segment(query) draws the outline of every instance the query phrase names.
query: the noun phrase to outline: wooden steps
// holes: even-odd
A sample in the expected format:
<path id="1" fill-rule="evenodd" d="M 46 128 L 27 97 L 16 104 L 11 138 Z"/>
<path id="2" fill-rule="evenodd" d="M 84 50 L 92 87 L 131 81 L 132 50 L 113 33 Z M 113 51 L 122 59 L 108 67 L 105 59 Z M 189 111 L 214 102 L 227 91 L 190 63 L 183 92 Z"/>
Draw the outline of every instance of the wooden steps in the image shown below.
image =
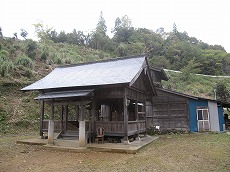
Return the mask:
<path id="1" fill-rule="evenodd" d="M 78 140 L 79 136 L 79 131 L 69 130 L 65 130 L 67 131 L 62 131 L 57 138 L 59 139 L 70 140 Z"/>

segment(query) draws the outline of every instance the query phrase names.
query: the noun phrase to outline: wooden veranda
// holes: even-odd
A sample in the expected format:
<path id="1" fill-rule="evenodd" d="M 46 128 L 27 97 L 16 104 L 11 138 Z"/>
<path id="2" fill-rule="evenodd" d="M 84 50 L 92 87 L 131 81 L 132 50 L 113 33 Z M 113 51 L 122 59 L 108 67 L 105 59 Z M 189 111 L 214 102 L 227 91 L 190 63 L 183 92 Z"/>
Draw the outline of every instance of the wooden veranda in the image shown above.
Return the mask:
<path id="1" fill-rule="evenodd" d="M 98 88 L 90 92 L 90 95 L 78 97 L 70 97 L 64 98 L 58 97 L 50 99 L 46 96 L 46 99 L 41 99 L 41 109 L 40 134 L 42 138 L 44 132 L 48 132 L 49 128 L 49 121 L 52 120 L 54 124 L 54 132 L 62 133 L 66 133 L 68 131 L 75 131 L 75 135 L 79 135 L 79 122 L 84 120 L 85 128 L 86 140 L 94 142 L 96 132 L 97 128 L 101 127 L 105 129 L 105 136 L 109 136 L 111 137 L 115 136 L 124 138 L 124 140 L 128 140 L 128 137 L 138 137 L 139 134 L 146 132 L 146 112 L 145 103 L 148 97 L 142 91 L 127 87 L 121 85 L 120 87 L 116 85 L 115 87 L 113 86 L 102 88 Z M 44 119 L 45 109 L 45 103 L 49 106 L 51 110 L 50 115 L 50 119 Z M 70 105 L 74 111 L 74 115 L 70 113 Z M 75 116 L 71 120 L 68 115 Z M 53 93 L 49 93 L 50 97 L 52 97 Z M 53 116 L 57 116 L 56 120 Z M 59 115 L 55 115 L 56 112 Z"/>

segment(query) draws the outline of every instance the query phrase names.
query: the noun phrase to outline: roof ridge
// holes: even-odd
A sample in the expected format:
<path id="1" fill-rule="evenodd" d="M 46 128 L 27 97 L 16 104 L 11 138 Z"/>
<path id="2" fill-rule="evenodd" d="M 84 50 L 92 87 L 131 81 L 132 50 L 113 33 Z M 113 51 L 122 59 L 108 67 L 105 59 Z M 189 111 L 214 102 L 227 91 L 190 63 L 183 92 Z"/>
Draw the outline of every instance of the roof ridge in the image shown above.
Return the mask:
<path id="1" fill-rule="evenodd" d="M 144 54 L 140 55 L 130 56 L 120 57 L 107 59 L 95 61 L 87 62 L 80 63 L 67 65 L 58 66 L 55 68 L 63 68 L 72 67 L 86 65 L 100 63 L 108 62 L 112 61 L 116 61 L 128 59 L 135 58 L 146 57 L 146 55 Z"/>

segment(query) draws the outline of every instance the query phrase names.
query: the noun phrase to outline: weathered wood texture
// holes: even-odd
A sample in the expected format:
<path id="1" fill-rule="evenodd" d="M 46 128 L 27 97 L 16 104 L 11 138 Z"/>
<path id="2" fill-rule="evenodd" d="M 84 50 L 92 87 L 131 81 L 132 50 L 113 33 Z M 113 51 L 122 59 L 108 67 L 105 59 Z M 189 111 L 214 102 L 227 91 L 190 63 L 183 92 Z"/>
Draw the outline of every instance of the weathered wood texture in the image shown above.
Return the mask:
<path id="1" fill-rule="evenodd" d="M 79 127 L 78 121 L 68 121 L 67 124 L 67 129 L 65 130 L 73 130 L 78 131 L 78 125 Z M 54 120 L 54 130 L 55 132 L 59 132 L 63 129 L 61 127 L 62 123 L 61 120 Z M 49 120 L 44 120 L 43 123 L 42 131 L 45 132 L 49 131 L 48 130 L 48 126 Z M 89 127 L 90 123 L 89 121 L 85 121 L 86 123 L 85 125 L 86 131 L 89 131 Z M 63 122 L 64 124 L 67 122 Z"/>
<path id="2" fill-rule="evenodd" d="M 150 75 L 154 83 L 155 82 L 161 83 L 159 82 L 161 82 L 161 78 L 154 70 L 150 70 Z"/>
<path id="3" fill-rule="evenodd" d="M 106 87 L 104 88 L 99 88 L 95 90 L 95 99 L 100 99 L 111 98 L 109 99 L 114 98 L 123 98 L 124 88 L 125 87 L 110 87 L 106 88 Z"/>
<path id="4" fill-rule="evenodd" d="M 96 121 L 95 124 L 96 128 L 97 128 L 101 127 L 105 129 L 105 135 L 108 136 L 125 136 L 124 129 L 124 121 Z M 146 129 L 145 120 L 141 120 L 139 121 L 128 121 L 127 128 L 128 136 L 129 136 L 140 133 L 146 131 Z"/>
<path id="5" fill-rule="evenodd" d="M 144 92 L 137 90 L 133 88 L 127 88 L 127 98 L 133 100 L 139 100 L 144 101 L 146 98 L 145 94 L 144 93 Z"/>
<path id="6" fill-rule="evenodd" d="M 56 132 L 60 132 L 61 130 L 61 121 L 59 120 L 54 120 L 54 131 Z M 49 131 L 48 130 L 48 126 L 49 120 L 44 120 L 43 123 L 42 131 L 45 132 Z"/>
<path id="7" fill-rule="evenodd" d="M 184 130 L 188 130 L 189 126 L 189 122 L 188 103 L 188 98 L 177 95 L 159 90 L 157 90 L 158 96 L 153 98 L 153 106 L 145 107 L 148 109 L 147 112 L 147 125 L 148 127 L 155 126 L 160 126 L 161 129 L 171 129 Z M 152 117 L 150 112 L 152 107 Z"/>

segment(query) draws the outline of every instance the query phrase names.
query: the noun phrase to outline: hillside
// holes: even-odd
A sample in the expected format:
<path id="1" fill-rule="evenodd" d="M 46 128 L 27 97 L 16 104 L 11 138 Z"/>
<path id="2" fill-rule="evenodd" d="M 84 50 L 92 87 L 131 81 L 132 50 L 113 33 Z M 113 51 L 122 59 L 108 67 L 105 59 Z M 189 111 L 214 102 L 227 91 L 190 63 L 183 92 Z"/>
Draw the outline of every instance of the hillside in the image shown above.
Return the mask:
<path id="1" fill-rule="evenodd" d="M 205 58 L 199 59 L 201 66 L 194 60 L 188 60 L 189 52 L 196 51 L 195 47 L 200 50 L 199 46 L 204 45 L 200 43 L 196 45 L 186 43 L 183 47 L 178 46 L 175 48 L 176 45 L 183 45 L 184 40 L 180 41 L 180 39 L 176 38 L 176 44 L 174 38 L 170 40 L 160 38 L 162 45 L 155 38 L 159 37 L 156 33 L 145 31 L 144 38 L 149 34 L 153 36 L 148 40 L 146 44 L 137 41 L 142 39 L 143 33 L 139 35 L 141 37 L 134 39 L 139 30 L 133 35 L 132 42 L 124 43 L 125 40 L 118 40 L 118 37 L 114 37 L 116 41 L 111 44 L 116 48 L 109 49 L 105 49 L 101 47 L 93 47 L 97 44 L 84 44 L 80 45 L 67 42 L 60 42 L 49 39 L 42 39 L 38 42 L 31 40 L 19 40 L 15 38 L 8 38 L 0 39 L 0 132 L 18 132 L 22 129 L 37 129 L 39 124 L 39 102 L 34 101 L 34 97 L 39 93 L 35 92 L 28 92 L 24 93 L 20 91 L 21 88 L 45 76 L 58 65 L 62 65 L 93 61 L 124 56 L 137 55 L 142 53 L 146 53 L 151 66 L 162 67 L 169 67 L 169 69 L 178 69 L 186 72 L 186 70 L 193 73 L 197 71 L 201 73 L 206 64 L 207 68 L 206 74 L 213 73 L 224 74 L 223 67 L 230 65 L 229 54 L 219 47 L 208 46 L 206 49 L 201 49 Z M 214 98 L 213 91 L 217 83 L 221 82 L 225 84 L 228 90 L 230 90 L 230 78 L 216 78 L 192 75 L 188 77 L 186 73 L 177 73 L 168 71 L 166 72 L 170 79 L 163 82 L 163 87 L 184 93 L 203 97 Z M 170 63 L 169 57 L 176 57 Z M 156 52 L 156 42 L 159 48 Z M 164 52 L 160 52 L 163 47 Z M 221 63 L 215 63 L 217 61 L 221 61 Z M 147 45 L 154 49 L 150 49 Z M 186 51 L 187 55 L 184 54 Z M 119 37 L 121 39 L 121 34 Z M 209 60 L 207 64 L 207 59 Z"/>
<path id="2" fill-rule="evenodd" d="M 47 75 L 56 66 L 60 65 L 92 61 L 109 58 L 113 57 L 109 53 L 84 47 L 85 46 L 76 46 L 60 43 L 52 43 L 44 44 L 30 40 L 20 41 L 22 40 L 6 39 L 0 40 L 0 109 L 0 132 L 18 132 L 22 129 L 28 128 L 33 129 L 37 129 L 39 124 L 39 102 L 36 102 L 33 98 L 39 93 L 35 92 L 28 92 L 24 93 L 19 89 Z"/>
<path id="3" fill-rule="evenodd" d="M 216 87 L 218 83 L 222 83 L 226 86 L 229 91 L 230 89 L 230 77 L 216 77 L 201 75 L 191 74 L 190 78 L 189 78 L 186 80 L 184 80 L 184 74 L 180 72 L 175 72 L 167 70 L 166 69 L 166 73 L 169 78 L 169 80 L 167 81 L 163 81 L 163 86 L 164 88 L 173 90 L 179 92 L 191 95 L 207 98 L 214 99 L 214 90 Z"/>

